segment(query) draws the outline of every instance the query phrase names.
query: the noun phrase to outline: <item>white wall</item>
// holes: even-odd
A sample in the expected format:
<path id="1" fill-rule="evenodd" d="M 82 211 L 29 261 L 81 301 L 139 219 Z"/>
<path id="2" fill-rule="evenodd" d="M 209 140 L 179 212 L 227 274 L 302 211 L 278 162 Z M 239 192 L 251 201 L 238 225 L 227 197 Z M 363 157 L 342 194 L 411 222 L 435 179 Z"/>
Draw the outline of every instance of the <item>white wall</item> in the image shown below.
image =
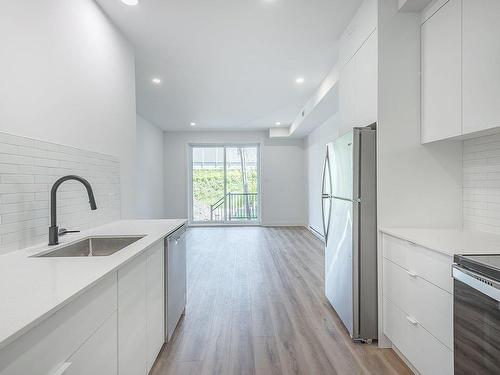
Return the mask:
<path id="1" fill-rule="evenodd" d="M 307 221 L 306 204 L 306 181 L 304 145 L 303 140 L 270 140 L 265 132 L 221 132 L 188 131 L 184 132 L 165 132 L 165 213 L 167 218 L 188 217 L 188 144 L 193 143 L 261 143 L 261 163 L 262 225 L 305 225 Z"/>
<path id="2" fill-rule="evenodd" d="M 163 131 L 150 123 L 139 115 L 137 117 L 137 218 L 154 219 L 163 218 L 165 205 L 164 202 L 164 138 Z"/>
<path id="3" fill-rule="evenodd" d="M 323 230 L 321 206 L 321 199 L 322 179 L 324 160 L 326 152 L 326 144 L 334 140 L 339 134 L 339 121 L 338 114 L 333 116 L 323 124 L 314 130 L 306 139 L 307 180 L 308 184 L 307 194 L 308 196 L 308 225 L 319 234 L 323 234 Z"/>
<path id="4" fill-rule="evenodd" d="M 117 156 L 121 164 L 122 212 L 124 217 L 134 216 L 136 178 L 135 143 L 135 81 L 134 50 L 92 0 L 24 0 L 3 2 L 0 14 L 0 34 L 2 38 L 0 54 L 0 131 Z"/>

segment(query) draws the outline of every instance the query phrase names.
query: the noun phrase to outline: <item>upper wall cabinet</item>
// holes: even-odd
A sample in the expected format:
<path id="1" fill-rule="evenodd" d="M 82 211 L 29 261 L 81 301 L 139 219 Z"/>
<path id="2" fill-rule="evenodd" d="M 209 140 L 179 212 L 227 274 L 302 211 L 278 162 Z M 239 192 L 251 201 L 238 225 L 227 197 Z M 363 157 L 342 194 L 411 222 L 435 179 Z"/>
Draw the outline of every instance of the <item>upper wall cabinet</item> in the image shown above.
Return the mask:
<path id="1" fill-rule="evenodd" d="M 461 79 L 460 56 L 461 45 L 460 36 L 461 24 L 460 17 L 461 0 L 451 0 L 421 26 L 421 67 L 422 71 L 421 80 L 421 91 L 422 95 L 421 108 L 421 136 L 424 143 L 461 135 L 461 102 L 460 83 Z"/>
<path id="2" fill-rule="evenodd" d="M 463 0 L 463 16 L 462 57 L 463 79 L 462 83 L 463 97 L 463 130 L 464 134 L 500 126 L 500 0 Z"/>
<path id="3" fill-rule="evenodd" d="M 421 82 L 422 97 L 421 108 L 421 136 L 424 143 L 466 135 L 500 126 L 500 44 L 497 39 L 500 34 L 500 0 L 440 0 L 430 4 L 424 14 L 432 14 L 422 23 L 421 34 L 422 47 L 421 64 L 422 73 Z"/>
<path id="4" fill-rule="evenodd" d="M 377 121 L 378 105 L 378 33 L 374 31 L 356 55 L 356 70 L 357 74 L 356 85 L 356 126 L 365 126 Z"/>
<path id="5" fill-rule="evenodd" d="M 377 62 L 378 56 L 378 47 L 377 33 L 375 30 L 348 63 L 344 67 L 340 74 L 339 95 L 340 119 L 341 124 L 340 131 L 342 133 L 349 131 L 354 127 L 366 126 L 377 121 L 378 73 L 378 66 Z"/>

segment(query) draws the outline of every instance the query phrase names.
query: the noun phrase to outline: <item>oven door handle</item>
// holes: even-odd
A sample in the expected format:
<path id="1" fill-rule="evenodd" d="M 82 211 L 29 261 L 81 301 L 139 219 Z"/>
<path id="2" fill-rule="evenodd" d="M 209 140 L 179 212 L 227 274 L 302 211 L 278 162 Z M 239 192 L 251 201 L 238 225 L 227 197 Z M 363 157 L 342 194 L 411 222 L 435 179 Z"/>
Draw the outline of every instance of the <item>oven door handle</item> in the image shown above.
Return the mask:
<path id="1" fill-rule="evenodd" d="M 452 275 L 454 279 L 458 280 L 472 288 L 478 291 L 499 302 L 500 302 L 500 283 L 494 280 L 458 266 L 459 265 L 453 265 L 452 271 Z"/>

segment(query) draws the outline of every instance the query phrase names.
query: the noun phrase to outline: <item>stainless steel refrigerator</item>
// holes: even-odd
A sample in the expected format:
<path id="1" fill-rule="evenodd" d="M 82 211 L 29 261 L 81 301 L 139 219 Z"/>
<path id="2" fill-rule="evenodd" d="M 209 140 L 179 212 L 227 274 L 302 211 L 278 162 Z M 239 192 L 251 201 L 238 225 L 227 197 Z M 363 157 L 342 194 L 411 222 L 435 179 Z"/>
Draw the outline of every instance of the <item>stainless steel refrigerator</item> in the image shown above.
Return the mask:
<path id="1" fill-rule="evenodd" d="M 376 202 L 376 123 L 367 127 L 356 128 L 327 145 L 327 151 L 324 166 L 322 189 L 322 207 L 325 244 L 325 295 L 348 330 L 354 341 L 370 341 L 377 338 L 377 247 Z"/>

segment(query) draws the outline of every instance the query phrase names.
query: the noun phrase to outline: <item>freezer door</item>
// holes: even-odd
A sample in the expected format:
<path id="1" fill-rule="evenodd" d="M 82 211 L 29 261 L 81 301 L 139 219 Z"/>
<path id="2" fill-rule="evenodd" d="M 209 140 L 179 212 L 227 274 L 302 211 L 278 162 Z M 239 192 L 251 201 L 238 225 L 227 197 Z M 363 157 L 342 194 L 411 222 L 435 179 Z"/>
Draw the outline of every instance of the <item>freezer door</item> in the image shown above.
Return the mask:
<path id="1" fill-rule="evenodd" d="M 352 251 L 353 245 L 352 226 L 353 204 L 351 201 L 339 199 L 332 199 L 332 214 L 330 226 L 329 239 L 325 253 L 325 293 L 327 298 L 343 322 L 352 338 L 353 332 L 353 278 Z"/>
<path id="2" fill-rule="evenodd" d="M 352 131 L 340 137 L 335 140 L 332 145 L 332 150 L 330 158 L 331 159 L 332 179 L 332 194 L 334 197 L 338 197 L 346 199 L 353 199 L 353 133 Z"/>
<path id="3" fill-rule="evenodd" d="M 331 211 L 331 203 L 332 181 L 331 171 L 330 154 L 330 145 L 327 145 L 325 159 L 323 168 L 322 187 L 322 194 L 321 198 L 322 210 L 323 236 L 324 234 L 325 243 L 328 243 L 329 229 L 330 225 Z"/>

